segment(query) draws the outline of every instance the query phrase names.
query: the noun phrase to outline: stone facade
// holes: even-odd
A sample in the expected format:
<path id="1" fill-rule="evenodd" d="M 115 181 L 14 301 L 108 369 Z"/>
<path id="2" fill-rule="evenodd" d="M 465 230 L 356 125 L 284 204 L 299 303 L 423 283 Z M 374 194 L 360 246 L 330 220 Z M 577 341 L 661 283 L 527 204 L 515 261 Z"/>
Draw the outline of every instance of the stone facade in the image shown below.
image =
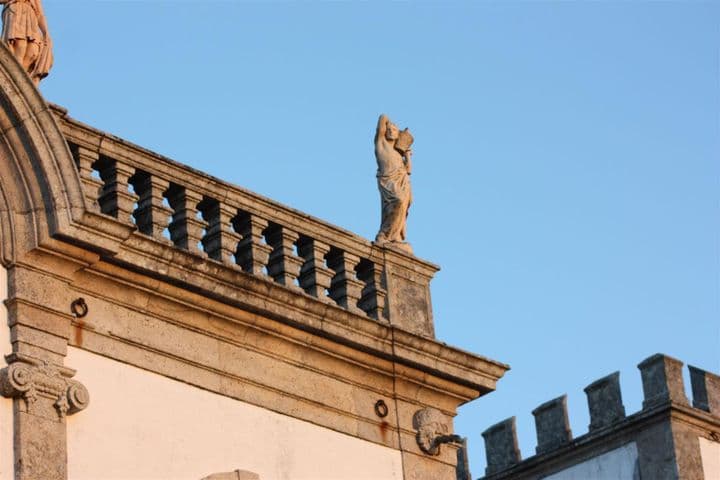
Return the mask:
<path id="1" fill-rule="evenodd" d="M 78 451 L 85 438 L 124 439 L 153 426 L 140 412 L 123 409 L 126 393 L 136 392 L 144 380 L 161 379 L 180 396 L 172 397 L 150 386 L 143 396 L 171 413 L 177 402 L 195 395 L 212 405 L 228 402 L 248 414 L 231 425 L 216 424 L 204 432 L 179 428 L 174 436 L 158 428 L 146 443 L 173 447 L 167 460 L 179 459 L 195 434 L 205 443 L 235 438 L 226 433 L 243 427 L 254 433 L 256 446 L 279 438 L 265 438 L 249 420 L 277 422 L 276 436 L 290 435 L 287 450 L 253 469 L 244 465 L 257 456 L 240 448 L 230 450 L 191 478 L 255 478 L 262 468 L 272 473 L 259 478 L 293 478 L 288 458 L 302 454 L 317 438 L 347 446 L 337 454 L 349 461 L 363 451 L 387 462 L 382 479 L 456 479 L 463 442 L 453 434 L 452 420 L 460 405 L 492 391 L 508 367 L 501 363 L 455 349 L 434 339 L 429 284 L 438 267 L 404 252 L 376 245 L 347 231 L 180 164 L 70 118 L 61 107 L 48 106 L 8 49 L 0 48 L 0 232 L 0 257 L 7 281 L 8 364 L 2 372 L 0 392 L 12 403 L 14 466 L 0 468 L 20 480 L 123 477 L 123 472 L 76 471 L 84 456 L 102 464 L 92 451 Z M 171 420 L 181 426 L 208 425 L 200 405 Z M 109 448 L 107 467 L 134 463 L 130 452 Z M 122 416 L 122 423 L 91 414 L 93 408 Z M 431 411 L 432 422 L 418 422 L 418 412 Z M 152 473 L 151 478 L 180 478 Z M 369 469 L 366 478 L 380 478 Z"/>
<path id="2" fill-rule="evenodd" d="M 522 461 L 518 448 L 514 417 L 489 428 L 484 434 L 487 458 L 486 480 L 572 479 L 595 480 L 615 479 L 620 480 L 714 480 L 720 476 L 720 376 L 690 366 L 693 408 L 686 397 L 682 373 L 683 362 L 658 353 L 639 364 L 644 394 L 643 409 L 639 412 L 626 417 L 622 400 L 617 372 L 595 381 L 586 388 L 590 417 L 589 433 L 574 439 L 568 427 L 565 396 L 542 405 L 535 410 L 538 442 L 537 454 Z"/>

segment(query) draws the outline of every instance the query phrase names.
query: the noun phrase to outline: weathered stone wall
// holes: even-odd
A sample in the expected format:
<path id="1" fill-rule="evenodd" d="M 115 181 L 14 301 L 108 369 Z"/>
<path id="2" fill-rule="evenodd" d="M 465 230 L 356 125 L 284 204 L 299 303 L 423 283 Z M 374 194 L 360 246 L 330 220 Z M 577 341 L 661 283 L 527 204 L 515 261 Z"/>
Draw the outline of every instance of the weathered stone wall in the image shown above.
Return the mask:
<path id="1" fill-rule="evenodd" d="M 91 409 L 86 410 L 87 415 L 71 417 L 68 422 L 68 476 L 74 480 L 95 480 L 103 478 L 198 480 L 214 472 L 244 470 L 259 474 L 260 479 L 336 479 L 398 480 L 402 478 L 401 456 L 398 450 L 382 446 L 203 390 L 75 348 L 69 348 L 67 360 L 79 370 L 78 377 L 93 394 Z"/>

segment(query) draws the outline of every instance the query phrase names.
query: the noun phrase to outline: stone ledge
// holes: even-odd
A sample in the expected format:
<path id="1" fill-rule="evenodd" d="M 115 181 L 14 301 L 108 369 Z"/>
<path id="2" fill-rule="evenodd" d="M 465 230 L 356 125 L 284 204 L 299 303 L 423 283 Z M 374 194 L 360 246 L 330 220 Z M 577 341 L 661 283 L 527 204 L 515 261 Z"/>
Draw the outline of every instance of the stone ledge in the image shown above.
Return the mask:
<path id="1" fill-rule="evenodd" d="M 474 388 L 481 394 L 494 390 L 496 381 L 509 369 L 507 365 L 451 347 L 441 342 L 407 332 L 353 313 L 272 281 L 231 268 L 221 262 L 210 260 L 199 262 L 189 253 L 156 241 L 142 234 L 133 233 L 114 255 L 106 256 L 100 251 L 99 261 L 89 268 L 101 271 L 110 269 L 117 278 L 125 278 L 132 284 L 152 284 L 151 288 L 167 289 L 172 285 L 235 308 L 239 307 L 300 329 L 310 331 L 343 344 L 374 353 L 420 369 L 467 387 Z M 158 279 L 168 284 L 167 288 L 157 284 Z"/>

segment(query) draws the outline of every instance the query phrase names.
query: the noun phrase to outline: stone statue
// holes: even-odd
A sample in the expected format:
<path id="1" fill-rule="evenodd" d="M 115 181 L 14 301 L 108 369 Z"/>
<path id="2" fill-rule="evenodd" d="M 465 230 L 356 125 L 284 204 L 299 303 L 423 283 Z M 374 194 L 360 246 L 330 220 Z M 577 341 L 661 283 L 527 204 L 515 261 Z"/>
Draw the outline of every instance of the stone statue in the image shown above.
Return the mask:
<path id="1" fill-rule="evenodd" d="M 40 80 L 47 76 L 53 63 L 52 42 L 48 32 L 47 24 L 42 5 L 40 0 L 0 0 L 0 4 L 4 4 L 2 15 L 3 27 L 1 37 L 16 58 L 26 70 L 36 86 L 39 84 Z"/>
<path id="2" fill-rule="evenodd" d="M 411 147 L 413 138 L 408 129 L 402 131 L 384 114 L 379 117 L 375 138 L 375 154 L 378 166 L 377 177 L 381 200 L 381 225 L 375 241 L 379 244 L 393 246 L 411 253 L 411 247 L 406 241 L 406 220 L 412 200 L 412 196 L 409 176 L 411 172 Z"/>

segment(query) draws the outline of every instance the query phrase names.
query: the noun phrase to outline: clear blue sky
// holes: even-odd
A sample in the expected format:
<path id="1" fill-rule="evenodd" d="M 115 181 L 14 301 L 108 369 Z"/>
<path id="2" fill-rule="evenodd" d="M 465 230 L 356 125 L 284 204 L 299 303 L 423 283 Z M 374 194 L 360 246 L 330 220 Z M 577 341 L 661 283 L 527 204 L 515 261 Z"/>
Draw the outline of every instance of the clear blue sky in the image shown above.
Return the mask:
<path id="1" fill-rule="evenodd" d="M 432 289 L 437 337 L 444 342 L 511 364 L 512 368 L 493 393 L 461 409 L 455 431 L 469 437 L 473 476 L 481 476 L 486 468 L 481 431 L 497 421 L 516 414 L 523 457 L 534 454 L 535 438 L 532 408 L 567 391 L 573 433 L 586 433 L 588 418 L 583 387 L 600 377 L 619 369 L 627 413 L 640 409 L 642 390 L 636 363 L 658 351 L 706 369 L 720 371 L 720 4 L 715 2 L 378 2 L 110 1 L 44 0 L 56 49 L 56 66 L 41 88 L 48 100 L 65 106 L 75 118 L 373 239 L 380 215 L 372 143 L 377 116 L 383 112 L 414 133 L 414 203 L 409 221 L 409 238 L 418 256 L 442 265 Z"/>

